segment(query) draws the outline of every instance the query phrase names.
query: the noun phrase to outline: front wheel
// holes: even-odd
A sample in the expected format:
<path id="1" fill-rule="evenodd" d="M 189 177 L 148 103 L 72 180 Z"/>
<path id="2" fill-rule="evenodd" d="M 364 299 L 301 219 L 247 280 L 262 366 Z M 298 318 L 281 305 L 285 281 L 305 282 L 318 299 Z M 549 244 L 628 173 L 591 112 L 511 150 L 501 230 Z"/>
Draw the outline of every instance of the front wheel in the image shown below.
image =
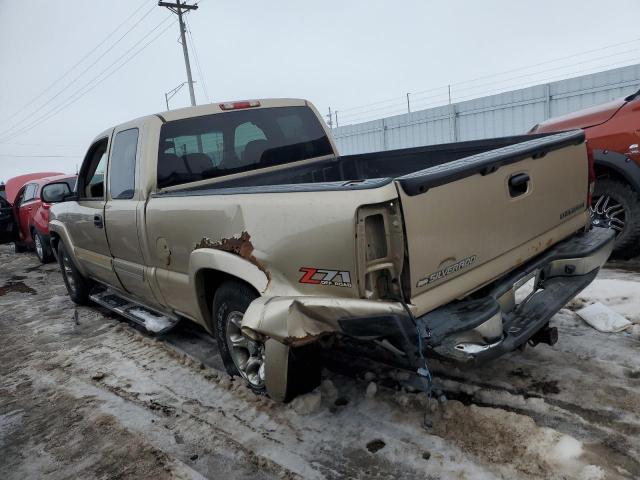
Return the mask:
<path id="1" fill-rule="evenodd" d="M 246 284 L 239 281 L 231 280 L 222 284 L 215 293 L 212 307 L 213 317 L 213 330 L 225 368 L 230 375 L 243 377 L 250 389 L 259 394 L 272 393 L 272 389 L 267 390 L 268 384 L 277 385 L 274 399 L 287 402 L 299 394 L 306 393 L 319 385 L 321 369 L 316 345 L 294 348 L 287 347 L 272 340 L 270 345 L 255 341 L 244 335 L 241 330 L 242 319 L 251 302 L 258 297 L 257 293 Z"/>
<path id="2" fill-rule="evenodd" d="M 610 228 L 616 232 L 616 238 L 612 257 L 628 259 L 640 254 L 640 196 L 628 184 L 608 178 L 597 180 L 591 210 L 592 223 L 595 227 Z"/>
<path id="3" fill-rule="evenodd" d="M 86 305 L 89 301 L 89 295 L 91 288 L 91 282 L 82 276 L 75 266 L 65 247 L 64 243 L 60 240 L 58 247 L 58 259 L 64 282 L 71 300 L 78 305 Z"/>
<path id="4" fill-rule="evenodd" d="M 37 230 L 33 230 L 32 236 L 34 241 L 35 251 L 37 256 L 41 263 L 50 263 L 54 259 L 51 247 L 44 237 Z"/>

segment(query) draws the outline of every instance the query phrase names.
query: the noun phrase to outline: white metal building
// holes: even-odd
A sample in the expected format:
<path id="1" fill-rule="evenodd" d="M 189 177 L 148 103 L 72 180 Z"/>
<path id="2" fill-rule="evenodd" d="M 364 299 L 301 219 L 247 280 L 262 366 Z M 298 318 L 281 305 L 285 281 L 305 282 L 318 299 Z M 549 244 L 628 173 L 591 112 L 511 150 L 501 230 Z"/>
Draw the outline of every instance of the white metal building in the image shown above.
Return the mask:
<path id="1" fill-rule="evenodd" d="M 537 123 L 543 120 L 634 93 L 640 89 L 640 64 L 544 84 L 438 107 L 388 117 L 377 120 L 334 128 L 333 133 L 341 154 L 351 154 L 468 140 L 505 136 L 525 133 Z"/>

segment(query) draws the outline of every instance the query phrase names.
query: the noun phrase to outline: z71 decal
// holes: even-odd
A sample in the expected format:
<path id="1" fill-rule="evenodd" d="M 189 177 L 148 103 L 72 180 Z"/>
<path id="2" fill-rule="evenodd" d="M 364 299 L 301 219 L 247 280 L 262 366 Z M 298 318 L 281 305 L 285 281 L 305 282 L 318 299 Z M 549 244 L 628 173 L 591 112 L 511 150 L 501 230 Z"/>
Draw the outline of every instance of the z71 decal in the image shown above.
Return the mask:
<path id="1" fill-rule="evenodd" d="M 299 283 L 321 285 L 344 287 L 352 288 L 352 285 L 350 277 L 350 272 L 344 271 L 321 269 L 310 267 L 303 267 L 298 270 L 305 273 L 299 280 Z"/>

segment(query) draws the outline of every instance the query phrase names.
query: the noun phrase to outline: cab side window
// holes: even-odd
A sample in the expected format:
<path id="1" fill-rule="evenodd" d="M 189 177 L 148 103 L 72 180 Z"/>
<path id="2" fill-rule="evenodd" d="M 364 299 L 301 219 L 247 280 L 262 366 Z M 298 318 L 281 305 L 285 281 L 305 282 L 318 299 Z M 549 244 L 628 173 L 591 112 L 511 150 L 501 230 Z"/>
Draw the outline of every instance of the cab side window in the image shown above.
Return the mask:
<path id="1" fill-rule="evenodd" d="M 85 199 L 99 200 L 104 199 L 104 192 L 105 174 L 107 161 L 107 150 L 108 140 L 105 138 L 94 143 L 90 148 L 86 156 L 81 169 L 77 185 L 79 197 Z"/>
<path id="2" fill-rule="evenodd" d="M 112 199 L 130 199 L 134 197 L 136 157 L 138 138 L 138 128 L 131 129 L 119 132 L 115 135 L 111 151 L 111 165 L 109 177 L 110 194 Z"/>

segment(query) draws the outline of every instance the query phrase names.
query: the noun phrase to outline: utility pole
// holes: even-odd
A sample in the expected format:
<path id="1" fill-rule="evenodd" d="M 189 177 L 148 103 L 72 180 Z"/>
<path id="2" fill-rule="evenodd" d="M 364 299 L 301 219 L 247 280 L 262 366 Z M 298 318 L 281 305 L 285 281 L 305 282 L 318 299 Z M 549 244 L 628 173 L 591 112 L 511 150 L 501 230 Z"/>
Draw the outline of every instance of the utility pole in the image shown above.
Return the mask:
<path id="1" fill-rule="evenodd" d="M 329 107 L 328 112 L 329 112 L 327 116 L 328 120 L 328 124 L 331 129 L 333 128 L 333 124 L 331 107 Z"/>
<path id="2" fill-rule="evenodd" d="M 193 83 L 186 39 L 186 28 L 182 17 L 184 9 L 186 11 L 199 9 L 197 5 L 188 5 L 180 2 L 180 0 L 176 0 L 176 3 L 170 3 L 161 1 L 157 2 L 159 6 L 166 7 L 178 16 L 181 39 L 184 57 L 190 96 L 191 106 L 195 106 L 196 104 Z"/>
<path id="3" fill-rule="evenodd" d="M 410 106 L 410 93 L 406 93 L 407 107 L 408 114 L 409 113 L 411 113 Z"/>
<path id="4" fill-rule="evenodd" d="M 335 111 L 334 115 L 335 115 L 336 128 L 340 127 L 339 126 L 338 117 L 338 111 Z"/>

